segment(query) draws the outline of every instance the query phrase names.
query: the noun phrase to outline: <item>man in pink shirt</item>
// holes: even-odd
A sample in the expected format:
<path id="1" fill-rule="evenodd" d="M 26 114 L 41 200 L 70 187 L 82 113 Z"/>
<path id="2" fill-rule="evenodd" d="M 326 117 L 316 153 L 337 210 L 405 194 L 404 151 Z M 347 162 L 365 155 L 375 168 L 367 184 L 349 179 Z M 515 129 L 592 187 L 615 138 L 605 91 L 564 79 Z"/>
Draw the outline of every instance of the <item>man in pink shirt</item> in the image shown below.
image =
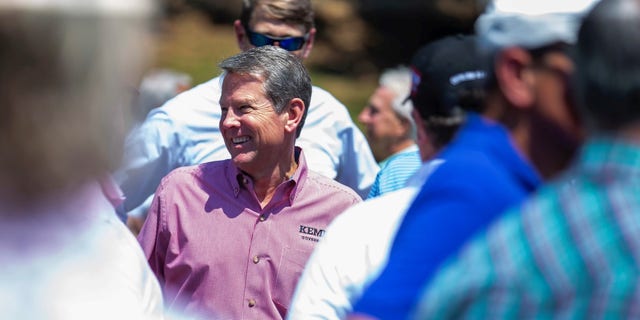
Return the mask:
<path id="1" fill-rule="evenodd" d="M 294 144 L 302 128 L 311 94 L 309 74 L 296 56 L 275 46 L 264 46 L 251 49 L 223 61 L 219 66 L 224 70 L 220 103 L 222 116 L 219 125 L 231 159 L 176 169 L 164 178 L 157 190 L 147 219 L 138 238 L 151 266 L 163 288 L 166 305 L 171 309 L 211 319 L 280 319 L 285 316 L 298 279 L 308 258 L 330 221 L 347 208 L 362 200 L 354 191 L 330 179 L 308 170 L 303 150 Z"/>

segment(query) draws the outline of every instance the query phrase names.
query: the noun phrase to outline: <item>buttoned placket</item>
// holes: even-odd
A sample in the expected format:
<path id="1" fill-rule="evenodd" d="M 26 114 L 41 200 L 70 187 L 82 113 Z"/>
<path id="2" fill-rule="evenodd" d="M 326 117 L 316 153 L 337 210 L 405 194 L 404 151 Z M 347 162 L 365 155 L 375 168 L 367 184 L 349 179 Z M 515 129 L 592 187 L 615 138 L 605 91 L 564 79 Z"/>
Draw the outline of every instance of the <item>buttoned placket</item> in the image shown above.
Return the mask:
<path id="1" fill-rule="evenodd" d="M 282 197 L 283 193 L 292 193 L 293 188 L 289 183 L 294 180 L 289 179 L 279 187 L 271 202 L 266 207 L 261 210 L 261 214 L 257 218 L 255 228 L 261 228 L 261 224 L 266 223 L 270 218 L 272 212 L 278 212 L 280 207 L 290 205 L 294 198 L 292 194 Z M 250 273 L 260 273 L 261 268 L 265 267 L 260 265 L 270 260 L 269 254 L 259 247 L 255 247 L 253 246 L 259 243 L 254 243 L 250 252 L 249 259 L 249 265 Z M 248 293 L 245 297 L 245 304 L 247 308 L 252 309 L 256 307 L 260 300 Z M 250 179 L 243 175 L 238 180 L 242 187 L 251 190 L 251 183 Z"/>

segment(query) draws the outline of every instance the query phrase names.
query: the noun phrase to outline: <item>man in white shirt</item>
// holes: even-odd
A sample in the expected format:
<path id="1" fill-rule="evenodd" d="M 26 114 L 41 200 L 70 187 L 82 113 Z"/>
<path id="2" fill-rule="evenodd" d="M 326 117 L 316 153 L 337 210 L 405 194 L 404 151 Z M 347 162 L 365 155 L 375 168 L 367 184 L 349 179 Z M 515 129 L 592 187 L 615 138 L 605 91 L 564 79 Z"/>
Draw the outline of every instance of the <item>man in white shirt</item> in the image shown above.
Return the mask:
<path id="1" fill-rule="evenodd" d="M 229 158 L 218 127 L 220 112 L 219 104 L 221 77 L 216 77 L 185 92 L 150 112 L 144 123 L 129 136 L 125 149 L 125 164 L 115 175 L 127 198 L 123 209 L 128 212 L 141 205 L 155 190 L 161 178 L 175 168 Z M 310 169 L 335 180 L 353 189 L 362 197 L 366 197 L 379 169 L 363 134 L 353 122 L 346 107 L 325 90 L 314 86 L 307 118 L 302 132 L 296 143 L 305 150 Z M 313 13 L 310 1 L 256 0 L 244 0 L 240 19 L 234 22 L 234 28 L 239 48 L 244 51 L 256 46 L 275 45 L 292 52 L 302 59 L 309 55 L 313 46 L 316 31 L 313 20 Z"/>
<path id="2" fill-rule="evenodd" d="M 410 97 L 414 107 L 412 114 L 417 128 L 417 142 L 424 164 L 408 182 L 405 188 L 366 201 L 350 208 L 335 219 L 326 231 L 325 236 L 318 244 L 306 266 L 295 292 L 287 319 L 344 319 L 367 285 L 377 277 L 386 263 L 389 249 L 405 213 L 430 173 L 443 162 L 436 157 L 437 152 L 451 140 L 464 118 L 464 110 L 471 110 L 479 108 L 484 96 L 483 83 L 484 78 L 480 61 L 474 54 L 475 49 L 474 36 L 450 36 L 423 46 L 414 56 L 411 65 L 413 72 L 413 91 Z M 449 81 L 455 77 L 470 73 L 478 75 L 461 81 Z"/>

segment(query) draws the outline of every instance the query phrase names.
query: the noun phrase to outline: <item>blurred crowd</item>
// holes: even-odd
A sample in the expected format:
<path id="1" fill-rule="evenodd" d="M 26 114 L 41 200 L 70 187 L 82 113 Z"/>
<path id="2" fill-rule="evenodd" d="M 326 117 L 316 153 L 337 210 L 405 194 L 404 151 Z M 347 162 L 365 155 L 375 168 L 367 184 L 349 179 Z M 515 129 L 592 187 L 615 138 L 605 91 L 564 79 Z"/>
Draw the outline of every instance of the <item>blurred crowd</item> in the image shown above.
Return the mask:
<path id="1" fill-rule="evenodd" d="M 159 9 L 153 0 L 0 0 L 0 109 L 0 314 L 7 319 L 398 319 L 640 318 L 640 15 L 639 0 L 577 0 L 571 1 L 481 0 L 475 5 L 485 8 L 469 34 L 450 34 L 424 43 L 405 63 L 380 71 L 378 84 L 354 124 L 348 109 L 328 91 L 314 85 L 305 64 L 319 33 L 311 0 L 241 0 L 239 17 L 231 25 L 239 53 L 217 62 L 222 72 L 199 84 L 178 70 L 148 69 Z"/>

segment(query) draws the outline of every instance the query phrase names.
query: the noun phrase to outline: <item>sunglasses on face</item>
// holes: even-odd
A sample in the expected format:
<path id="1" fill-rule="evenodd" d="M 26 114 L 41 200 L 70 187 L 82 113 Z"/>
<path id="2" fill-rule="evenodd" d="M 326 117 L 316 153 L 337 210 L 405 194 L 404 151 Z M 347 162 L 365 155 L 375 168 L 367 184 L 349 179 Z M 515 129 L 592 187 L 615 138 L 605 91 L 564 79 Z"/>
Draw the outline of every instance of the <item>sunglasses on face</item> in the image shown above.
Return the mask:
<path id="1" fill-rule="evenodd" d="M 295 51 L 300 50 L 308 39 L 309 33 L 301 37 L 274 37 L 255 32 L 247 28 L 246 27 L 248 38 L 250 43 L 255 46 L 259 47 L 267 45 L 273 45 L 277 42 L 279 47 L 285 50 L 290 51 Z"/>

